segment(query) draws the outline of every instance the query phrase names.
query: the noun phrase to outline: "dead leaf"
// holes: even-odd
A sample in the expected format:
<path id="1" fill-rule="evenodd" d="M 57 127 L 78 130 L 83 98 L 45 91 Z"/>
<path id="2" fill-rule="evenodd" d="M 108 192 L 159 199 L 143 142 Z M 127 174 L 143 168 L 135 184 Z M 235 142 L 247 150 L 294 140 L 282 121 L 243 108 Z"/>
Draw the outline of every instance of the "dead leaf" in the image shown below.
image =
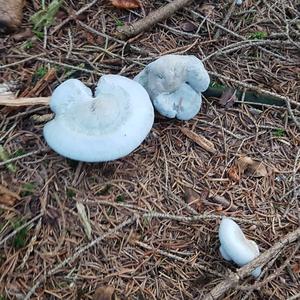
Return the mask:
<path id="1" fill-rule="evenodd" d="M 33 33 L 31 29 L 30 28 L 26 28 L 24 31 L 17 33 L 12 36 L 13 39 L 18 42 L 18 41 L 22 41 L 27 39 L 33 36 Z"/>
<path id="2" fill-rule="evenodd" d="M 237 164 L 241 173 L 246 173 L 246 172 L 255 177 L 264 177 L 268 175 L 268 172 L 266 167 L 262 162 L 257 160 L 253 160 L 252 158 L 245 156 L 238 159 Z"/>
<path id="3" fill-rule="evenodd" d="M 234 165 L 230 167 L 228 171 L 228 176 L 231 180 L 236 182 L 240 181 L 239 171 L 237 166 L 235 165 Z"/>
<path id="4" fill-rule="evenodd" d="M 185 200 L 188 204 L 199 212 L 203 210 L 204 206 L 203 200 L 206 200 L 208 196 L 209 192 L 207 190 L 207 194 L 203 193 L 202 197 L 195 191 L 191 188 L 186 187 L 185 190 L 184 198 Z"/>
<path id="5" fill-rule="evenodd" d="M 190 32 L 194 31 L 197 27 L 196 25 L 190 22 L 184 22 L 181 26 L 182 30 L 186 32 Z"/>
<path id="6" fill-rule="evenodd" d="M 300 262 L 296 262 L 292 265 L 291 269 L 292 267 L 292 271 L 296 274 L 300 273 Z"/>
<path id="7" fill-rule="evenodd" d="M 220 205 L 218 205 L 215 209 L 216 212 L 219 212 L 223 211 L 223 207 Z"/>
<path id="8" fill-rule="evenodd" d="M 91 33 L 87 32 L 85 34 L 86 39 L 89 44 L 95 44 L 95 38 Z"/>
<path id="9" fill-rule="evenodd" d="M 4 186 L 2 185 L 0 185 L 0 203 L 7 206 L 14 206 L 16 201 L 21 199 L 19 195 L 16 193 L 11 191 Z"/>
<path id="10" fill-rule="evenodd" d="M 203 15 L 208 16 L 212 15 L 214 11 L 215 6 L 210 4 L 202 4 L 200 8 L 200 11 Z"/>
<path id="11" fill-rule="evenodd" d="M 264 163 L 258 160 L 255 160 L 247 156 L 242 156 L 232 165 L 228 171 L 228 177 L 232 180 L 238 182 L 244 174 L 255 177 L 264 177 L 268 175 L 269 173 Z"/>
<path id="12" fill-rule="evenodd" d="M 233 104 L 239 99 L 236 96 L 236 90 L 235 90 L 231 88 L 226 88 L 222 93 L 222 94 L 219 100 L 219 104 L 224 107 L 227 108 L 229 108 L 233 106 Z"/>
<path id="13" fill-rule="evenodd" d="M 141 5 L 139 1 L 137 0 L 111 0 L 112 5 L 118 8 L 125 9 L 132 9 L 141 7 Z"/>
<path id="14" fill-rule="evenodd" d="M 114 294 L 115 288 L 111 286 L 106 286 L 108 287 L 101 287 L 97 288 L 93 297 L 93 300 L 117 300 L 117 298 Z"/>
<path id="15" fill-rule="evenodd" d="M 193 141 L 201 147 L 209 152 L 214 154 L 217 150 L 215 148 L 214 144 L 210 141 L 204 137 L 200 135 L 195 133 L 187 128 L 185 128 L 181 127 L 180 129 L 182 132 L 184 134 Z"/>

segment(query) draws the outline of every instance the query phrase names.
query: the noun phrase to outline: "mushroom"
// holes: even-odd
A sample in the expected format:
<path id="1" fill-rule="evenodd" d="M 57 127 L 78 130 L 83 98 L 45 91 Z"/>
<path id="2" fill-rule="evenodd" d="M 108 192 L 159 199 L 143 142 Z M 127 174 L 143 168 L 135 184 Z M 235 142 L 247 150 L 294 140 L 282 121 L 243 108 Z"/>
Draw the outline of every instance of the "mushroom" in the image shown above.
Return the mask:
<path id="1" fill-rule="evenodd" d="M 148 93 L 157 111 L 164 116 L 171 118 L 175 117 L 181 120 L 188 120 L 194 117 L 200 110 L 202 102 L 201 92 L 203 92 L 208 88 L 210 81 L 209 75 L 205 69 L 203 64 L 197 57 L 190 55 L 165 55 L 145 67 L 134 79 L 144 86 Z"/>
<path id="2" fill-rule="evenodd" d="M 75 160 L 89 162 L 97 162 L 110 161 L 123 157 L 127 155 L 139 146 L 146 137 L 151 129 L 154 121 L 154 110 L 148 94 L 144 88 L 138 83 L 122 76 L 116 75 L 104 75 L 100 79 L 97 85 L 94 98 L 92 95 L 92 91 L 80 81 L 76 79 L 69 79 L 57 87 L 53 93 L 50 102 L 50 108 L 55 114 L 55 118 L 46 124 L 43 131 L 45 139 L 51 148 L 61 155 Z"/>
<path id="3" fill-rule="evenodd" d="M 250 262 L 254 259 L 259 256 L 259 249 L 257 245 L 254 241 L 246 239 L 246 238 L 237 223 L 236 223 L 230 218 L 223 217 L 219 229 L 219 239 L 221 244 L 220 248 L 220 252 L 223 258 L 228 261 L 234 261 L 238 266 L 243 266 Z M 252 275 L 255 277 L 259 276 L 261 272 L 261 267 L 257 267 L 256 269 L 252 271 Z"/>

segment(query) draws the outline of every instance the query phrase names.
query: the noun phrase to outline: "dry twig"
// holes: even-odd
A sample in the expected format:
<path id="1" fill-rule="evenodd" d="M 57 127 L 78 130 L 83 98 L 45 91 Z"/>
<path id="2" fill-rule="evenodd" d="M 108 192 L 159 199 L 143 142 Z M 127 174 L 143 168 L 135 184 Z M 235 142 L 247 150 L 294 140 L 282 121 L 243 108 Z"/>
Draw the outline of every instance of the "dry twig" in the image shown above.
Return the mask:
<path id="1" fill-rule="evenodd" d="M 177 11 L 190 4 L 193 0 L 174 0 L 168 4 L 150 13 L 143 19 L 131 24 L 123 26 L 118 28 L 118 32 L 117 35 L 122 39 L 126 39 L 134 36 L 148 29 L 152 26 L 156 24 L 169 17 Z"/>

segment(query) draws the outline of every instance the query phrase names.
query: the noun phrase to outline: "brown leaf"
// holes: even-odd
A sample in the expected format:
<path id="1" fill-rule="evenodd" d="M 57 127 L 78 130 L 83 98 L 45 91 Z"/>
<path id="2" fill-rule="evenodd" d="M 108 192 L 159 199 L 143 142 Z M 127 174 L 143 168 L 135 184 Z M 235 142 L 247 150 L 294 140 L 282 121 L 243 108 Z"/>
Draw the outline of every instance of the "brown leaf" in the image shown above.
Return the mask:
<path id="1" fill-rule="evenodd" d="M 256 177 L 264 177 L 268 175 L 269 174 L 267 169 L 263 162 L 257 160 L 253 160 L 253 159 L 247 156 L 242 156 L 231 166 L 228 172 L 228 176 L 231 180 L 235 181 L 239 181 L 242 175 L 246 173 L 251 176 Z"/>
<path id="2" fill-rule="evenodd" d="M 213 15 L 213 13 L 215 6 L 210 4 L 205 4 L 207 3 L 203 4 L 202 4 L 200 8 L 200 12 L 202 13 L 206 16 L 210 16 L 212 13 Z"/>
<path id="3" fill-rule="evenodd" d="M 132 9 L 141 7 L 140 2 L 137 0 L 111 0 L 112 5 L 118 8 L 125 9 Z"/>
<path id="4" fill-rule="evenodd" d="M 245 156 L 238 159 L 237 164 L 241 173 L 242 174 L 246 172 L 255 177 L 264 177 L 268 175 L 268 172 L 266 166 L 261 162 L 257 160 L 253 160 L 252 158 Z"/>
<path id="5" fill-rule="evenodd" d="M 186 128 L 181 127 L 180 129 L 182 132 L 184 134 L 193 141 L 201 147 L 209 152 L 214 153 L 212 154 L 216 153 L 217 149 L 216 151 L 214 144 L 210 141 L 204 137 L 198 134 L 197 134 L 190 130 Z"/>
<path id="6" fill-rule="evenodd" d="M 226 88 L 222 93 L 221 98 L 220 96 L 219 104 L 225 107 L 225 108 L 229 108 L 233 106 L 233 104 L 239 99 L 236 96 L 236 91 L 234 89 L 230 88 Z"/>
<path id="7" fill-rule="evenodd" d="M 88 43 L 91 44 L 95 44 L 95 38 L 91 33 L 87 32 L 86 32 L 85 36 Z"/>
<path id="8" fill-rule="evenodd" d="M 203 194 L 202 197 L 195 191 L 191 188 L 186 187 L 185 190 L 184 198 L 187 203 L 192 207 L 198 211 L 202 211 L 204 207 L 203 202 L 203 198 L 207 198 L 209 193 L 207 191 L 207 195 Z"/>
<path id="9" fill-rule="evenodd" d="M 117 300 L 114 294 L 115 288 L 111 286 L 107 286 L 105 287 L 101 287 L 97 288 L 93 297 L 93 300 Z"/>
<path id="10" fill-rule="evenodd" d="M 233 181 L 238 182 L 240 179 L 238 167 L 235 165 L 234 165 L 230 167 L 228 171 L 228 177 Z"/>
<path id="11" fill-rule="evenodd" d="M 194 31 L 197 27 L 196 25 L 190 22 L 184 22 L 181 26 L 182 30 L 186 32 L 190 32 Z"/>
<path id="12" fill-rule="evenodd" d="M 295 262 L 292 266 L 292 271 L 297 274 L 300 273 L 300 260 L 299 262 Z"/>
<path id="13" fill-rule="evenodd" d="M 0 203 L 5 205 L 8 206 L 14 206 L 16 201 L 21 199 L 19 195 L 16 193 L 11 191 L 4 186 L 2 185 L 0 185 Z"/>
<path id="14" fill-rule="evenodd" d="M 23 31 L 15 34 L 11 37 L 16 41 L 22 41 L 27 39 L 33 36 L 33 33 L 31 29 L 29 28 L 27 28 Z"/>

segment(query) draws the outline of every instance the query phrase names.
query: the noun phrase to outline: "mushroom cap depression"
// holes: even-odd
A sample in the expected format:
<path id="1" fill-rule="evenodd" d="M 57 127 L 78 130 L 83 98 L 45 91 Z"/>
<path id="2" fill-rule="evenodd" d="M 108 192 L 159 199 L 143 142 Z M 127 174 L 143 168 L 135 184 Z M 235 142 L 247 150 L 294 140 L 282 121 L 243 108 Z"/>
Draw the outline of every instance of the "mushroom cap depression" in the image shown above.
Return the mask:
<path id="1" fill-rule="evenodd" d="M 44 128 L 44 136 L 49 146 L 55 151 L 61 155 L 75 160 L 89 162 L 97 162 L 110 161 L 123 157 L 127 155 L 139 146 L 151 130 L 154 120 L 154 110 L 148 94 L 144 88 L 138 83 L 125 77 L 117 75 L 104 75 L 100 79 L 97 85 L 94 98 L 91 90 L 80 81 L 76 79 L 69 79 L 57 87 L 53 93 L 50 102 L 50 108 L 55 114 L 55 118 L 46 124 Z"/>
<path id="2" fill-rule="evenodd" d="M 150 96 L 157 111 L 164 116 L 171 118 L 175 117 L 181 120 L 188 120 L 194 117 L 199 112 L 202 102 L 201 92 L 203 92 L 208 88 L 210 81 L 208 73 L 205 69 L 203 64 L 197 57 L 190 55 L 165 55 L 145 67 L 134 79 L 144 86 Z"/>
<path id="3" fill-rule="evenodd" d="M 223 217 L 221 222 L 219 230 L 219 239 L 221 244 L 220 249 L 221 254 L 224 259 L 228 261 L 234 261 L 238 266 L 243 266 L 259 256 L 259 249 L 257 245 L 254 241 L 246 239 L 242 231 L 238 225 L 232 219 Z M 253 277 L 258 277 L 261 272 L 261 268 L 259 267 L 252 271 Z"/>

